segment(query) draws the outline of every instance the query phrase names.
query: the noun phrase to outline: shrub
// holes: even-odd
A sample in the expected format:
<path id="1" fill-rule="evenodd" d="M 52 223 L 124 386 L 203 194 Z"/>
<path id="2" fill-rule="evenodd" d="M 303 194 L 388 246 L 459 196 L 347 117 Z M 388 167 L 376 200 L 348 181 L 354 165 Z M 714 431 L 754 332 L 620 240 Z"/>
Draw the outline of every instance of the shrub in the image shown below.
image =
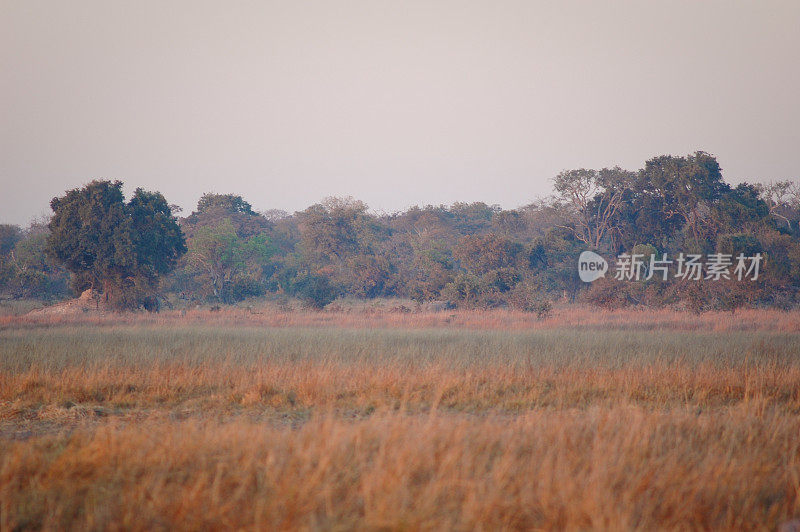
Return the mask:
<path id="1" fill-rule="evenodd" d="M 480 279 L 473 275 L 469 274 L 458 274 L 453 281 L 446 285 L 442 291 L 442 295 L 447 299 L 459 306 L 470 307 L 474 307 L 478 305 L 481 294 L 481 286 Z"/>
<path id="2" fill-rule="evenodd" d="M 306 304 L 311 307 L 319 309 L 323 308 L 337 297 L 338 292 L 327 277 L 310 273 L 304 272 L 297 275 L 292 284 L 292 290 L 293 294 L 301 299 Z"/>
<path id="3" fill-rule="evenodd" d="M 536 314 L 538 319 L 543 319 L 549 317 L 552 311 L 552 304 L 546 297 L 544 292 L 538 284 L 530 281 L 526 281 L 518 284 L 508 295 L 508 303 L 512 308 L 526 312 L 531 312 Z"/>
<path id="4" fill-rule="evenodd" d="M 627 297 L 626 290 L 622 282 L 615 279 L 606 277 L 597 280 L 593 282 L 588 290 L 584 294 L 584 299 L 589 303 L 607 309 L 617 309 L 626 306 L 629 302 Z"/>

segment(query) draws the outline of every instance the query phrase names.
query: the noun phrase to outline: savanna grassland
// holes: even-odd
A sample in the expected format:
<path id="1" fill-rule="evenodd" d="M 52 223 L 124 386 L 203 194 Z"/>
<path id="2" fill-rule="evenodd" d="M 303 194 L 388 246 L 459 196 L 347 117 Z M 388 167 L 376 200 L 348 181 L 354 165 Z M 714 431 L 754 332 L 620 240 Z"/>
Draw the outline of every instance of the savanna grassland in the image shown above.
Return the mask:
<path id="1" fill-rule="evenodd" d="M 800 516 L 800 313 L 750 311 L 696 315 L 674 312 L 601 311 L 562 308 L 543 322 L 512 312 L 468 313 L 200 313 L 39 319 L 7 315 L 0 323 L 0 529 L 458 529 L 771 529 Z"/>

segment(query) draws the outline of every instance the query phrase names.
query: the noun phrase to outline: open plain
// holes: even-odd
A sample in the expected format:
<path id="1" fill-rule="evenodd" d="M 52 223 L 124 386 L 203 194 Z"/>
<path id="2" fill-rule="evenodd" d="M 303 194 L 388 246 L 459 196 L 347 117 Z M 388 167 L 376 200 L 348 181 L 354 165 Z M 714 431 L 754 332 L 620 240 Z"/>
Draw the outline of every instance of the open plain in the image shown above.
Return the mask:
<path id="1" fill-rule="evenodd" d="M 77 315 L 69 319 L 5 316 L 0 333 L 0 529 L 165 529 L 267 528 L 276 529 L 408 529 L 655 528 L 772 529 L 800 514 L 800 314 L 774 311 L 708 314 L 688 320 L 681 312 L 593 312 L 590 308 L 564 307 L 542 322 L 512 312 L 464 313 L 327 312 L 323 313 L 236 313 Z"/>

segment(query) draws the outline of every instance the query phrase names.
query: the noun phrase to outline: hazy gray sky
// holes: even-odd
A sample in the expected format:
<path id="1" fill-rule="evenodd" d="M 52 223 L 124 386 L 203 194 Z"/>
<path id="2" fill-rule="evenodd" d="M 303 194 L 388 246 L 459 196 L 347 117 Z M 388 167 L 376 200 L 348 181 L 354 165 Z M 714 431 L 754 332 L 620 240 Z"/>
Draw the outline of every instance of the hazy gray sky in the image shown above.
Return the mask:
<path id="1" fill-rule="evenodd" d="M 479 200 L 514 208 L 550 191 L 550 179 L 562 169 L 614 165 L 637 169 L 651 156 L 704 150 L 717 155 L 727 181 L 786 179 L 800 177 L 800 2 L 792 1 L 447 1 L 226 1 L 0 0 L 0 222 L 24 223 L 47 211 L 50 198 L 98 177 L 124 180 L 128 193 L 137 186 L 158 190 L 190 212 L 203 192 L 240 193 L 258 209 L 299 210 L 329 195 L 353 195 L 374 209 L 392 211 L 416 204 Z"/>

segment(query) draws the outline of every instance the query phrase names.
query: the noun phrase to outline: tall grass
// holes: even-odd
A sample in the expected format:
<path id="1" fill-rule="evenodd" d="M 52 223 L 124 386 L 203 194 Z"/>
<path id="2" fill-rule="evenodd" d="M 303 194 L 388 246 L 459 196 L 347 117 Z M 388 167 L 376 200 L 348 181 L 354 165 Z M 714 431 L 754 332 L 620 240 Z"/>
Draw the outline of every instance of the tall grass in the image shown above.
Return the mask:
<path id="1" fill-rule="evenodd" d="M 377 415 L 359 422 L 330 417 L 315 418 L 297 428 L 271 426 L 240 419 L 226 422 L 146 420 L 133 424 L 109 424 L 67 435 L 47 435 L 3 448 L 0 473 L 1 527 L 88 528 L 124 528 L 137 530 L 245 528 L 273 529 L 587 529 L 720 529 L 771 528 L 797 511 L 800 464 L 800 419 L 738 408 L 722 416 L 675 411 L 654 413 L 635 408 L 592 409 L 584 411 L 534 411 L 513 418 L 493 417 Z"/>
<path id="2" fill-rule="evenodd" d="M 131 322 L 124 320 L 104 326 L 9 327 L 0 332 L 0 528 L 165 529 L 267 528 L 272 529 L 461 529 L 600 528 L 604 529 L 771 528 L 800 514 L 800 333 L 772 331 L 638 331 L 622 328 L 512 330 L 307 328 Z"/>

